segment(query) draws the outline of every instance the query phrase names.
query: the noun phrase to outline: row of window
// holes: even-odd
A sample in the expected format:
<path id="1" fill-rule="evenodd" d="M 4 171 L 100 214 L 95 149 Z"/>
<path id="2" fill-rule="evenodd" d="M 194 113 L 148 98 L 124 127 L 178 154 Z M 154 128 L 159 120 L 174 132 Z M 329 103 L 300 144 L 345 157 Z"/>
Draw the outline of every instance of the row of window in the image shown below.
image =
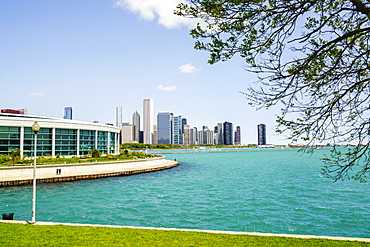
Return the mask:
<path id="1" fill-rule="evenodd" d="M 115 153 L 115 133 L 111 133 L 102 131 L 97 131 L 98 135 L 95 138 L 96 132 L 95 130 L 80 130 L 79 141 L 80 155 L 89 154 L 96 146 L 99 151 L 103 153 Z M 55 153 L 64 156 L 77 155 L 77 129 L 55 129 Z M 0 154 L 9 155 L 12 149 L 20 148 L 20 127 L 16 127 L 0 126 Z M 41 128 L 37 135 L 37 156 L 43 156 L 48 154 L 52 154 L 52 128 Z M 34 133 L 30 127 L 24 127 L 23 148 L 24 155 L 29 156 L 33 156 L 34 148 Z M 110 134 L 110 141 L 108 147 L 108 134 Z"/>

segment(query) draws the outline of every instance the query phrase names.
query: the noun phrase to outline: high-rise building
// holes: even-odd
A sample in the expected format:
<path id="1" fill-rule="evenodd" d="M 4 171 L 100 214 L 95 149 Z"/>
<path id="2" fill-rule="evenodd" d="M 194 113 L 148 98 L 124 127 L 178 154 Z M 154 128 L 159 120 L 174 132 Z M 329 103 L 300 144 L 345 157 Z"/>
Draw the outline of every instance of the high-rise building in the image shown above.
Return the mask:
<path id="1" fill-rule="evenodd" d="M 65 107 L 64 110 L 64 117 L 62 118 L 72 120 L 72 107 Z"/>
<path id="2" fill-rule="evenodd" d="M 199 140 L 198 144 L 201 145 L 213 145 L 214 137 L 214 132 L 209 130 L 208 128 L 207 128 L 203 130 L 198 132 L 198 140 Z"/>
<path id="3" fill-rule="evenodd" d="M 218 139 L 216 143 L 222 145 L 224 144 L 224 139 L 223 128 L 223 124 L 221 123 L 217 123 L 217 135 Z"/>
<path id="4" fill-rule="evenodd" d="M 141 131 L 139 133 L 139 143 L 145 143 L 143 142 L 144 138 L 144 133 L 145 132 Z"/>
<path id="5" fill-rule="evenodd" d="M 258 124 L 258 145 L 266 145 L 266 125 L 264 124 Z"/>
<path id="6" fill-rule="evenodd" d="M 157 115 L 157 119 L 158 137 L 158 144 L 171 144 L 172 142 L 172 137 L 171 139 L 172 134 L 172 130 L 171 123 L 173 114 L 168 112 L 159 112 Z"/>
<path id="7" fill-rule="evenodd" d="M 138 112 L 136 110 L 133 114 L 132 119 L 132 124 L 134 127 L 134 141 L 139 143 L 140 141 L 140 116 Z"/>
<path id="8" fill-rule="evenodd" d="M 226 145 L 234 145 L 234 132 L 233 123 L 227 121 L 223 123 L 223 127 L 224 143 Z"/>
<path id="9" fill-rule="evenodd" d="M 186 118 L 182 118 L 182 133 L 184 133 L 184 128 L 186 124 L 187 126 L 187 119 Z"/>
<path id="10" fill-rule="evenodd" d="M 121 144 L 126 143 L 131 143 L 135 142 L 134 139 L 134 126 L 130 124 L 126 123 L 122 123 L 121 130 Z"/>
<path id="11" fill-rule="evenodd" d="M 235 136 L 235 142 L 234 140 L 235 145 L 241 145 L 241 130 L 240 126 L 238 126 L 236 127 Z"/>
<path id="12" fill-rule="evenodd" d="M 156 145 L 158 144 L 158 127 L 159 126 L 155 125 L 153 127 L 153 144 Z"/>
<path id="13" fill-rule="evenodd" d="M 171 144 L 178 144 L 182 145 L 183 143 L 182 123 L 182 118 L 180 114 L 179 116 L 173 116 L 172 119 L 172 137 L 173 143 Z"/>
<path id="14" fill-rule="evenodd" d="M 183 144 L 186 145 L 191 145 L 196 144 L 196 136 L 195 129 L 191 127 L 189 126 L 191 125 L 185 125 L 184 128 L 184 137 Z"/>
<path id="15" fill-rule="evenodd" d="M 143 100 L 143 136 L 143 143 L 148 144 L 153 144 L 153 128 L 154 120 L 153 122 L 154 116 L 154 106 L 153 99 L 147 98 Z"/>
<path id="16" fill-rule="evenodd" d="M 218 126 L 214 126 L 214 143 L 215 145 L 219 144 L 218 141 L 219 137 L 218 130 Z"/>
<path id="17" fill-rule="evenodd" d="M 195 144 L 198 144 L 199 140 L 198 130 L 197 127 L 194 127 L 195 137 Z"/>
<path id="18" fill-rule="evenodd" d="M 122 110 L 122 106 L 118 106 L 117 108 L 116 106 L 116 126 L 120 128 L 122 126 L 123 120 Z"/>

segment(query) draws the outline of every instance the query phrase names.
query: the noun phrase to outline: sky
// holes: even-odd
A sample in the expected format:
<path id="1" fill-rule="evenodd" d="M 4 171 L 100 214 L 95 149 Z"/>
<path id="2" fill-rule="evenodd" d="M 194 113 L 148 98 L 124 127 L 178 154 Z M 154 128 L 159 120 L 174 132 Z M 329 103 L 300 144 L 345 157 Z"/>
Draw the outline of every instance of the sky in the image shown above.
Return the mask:
<path id="1" fill-rule="evenodd" d="M 243 60 L 237 56 L 228 61 L 210 65 L 206 62 L 210 56 L 207 52 L 194 50 L 194 41 L 188 33 L 196 21 L 176 16 L 172 13 L 179 0 L 69 0 L 58 1 L 34 0 L 18 0 L 0 2 L 0 82 L 1 90 L 0 109 L 27 109 L 30 115 L 57 117 L 62 118 L 64 114 L 64 107 L 71 106 L 73 110 L 73 119 L 90 122 L 96 120 L 102 123 L 115 123 L 115 111 L 117 106 L 123 106 L 123 122 L 131 122 L 132 114 L 137 110 L 142 115 L 144 98 L 152 98 L 154 102 L 154 114 L 161 112 L 170 112 L 188 119 L 188 124 L 199 129 L 204 125 L 212 129 L 219 122 L 229 121 L 242 128 L 242 144 L 257 143 L 257 124 L 264 123 L 267 127 L 267 142 L 273 144 L 287 144 L 288 141 L 274 133 L 275 118 L 280 109 L 258 110 L 249 106 L 242 92 L 258 79 L 255 75 L 244 70 Z"/>

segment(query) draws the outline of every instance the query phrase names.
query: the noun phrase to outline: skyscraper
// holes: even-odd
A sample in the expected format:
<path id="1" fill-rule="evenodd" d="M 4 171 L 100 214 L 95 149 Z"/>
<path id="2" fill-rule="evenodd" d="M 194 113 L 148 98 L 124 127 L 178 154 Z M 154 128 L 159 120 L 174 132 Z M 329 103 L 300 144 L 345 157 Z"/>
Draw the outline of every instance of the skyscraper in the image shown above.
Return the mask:
<path id="1" fill-rule="evenodd" d="M 171 123 L 173 114 L 168 112 L 160 112 L 157 114 L 157 118 L 158 138 L 158 144 L 171 144 L 171 131 L 172 133 Z"/>
<path id="2" fill-rule="evenodd" d="M 186 145 L 191 145 L 196 144 L 196 140 L 195 129 L 191 127 L 189 126 L 191 125 L 186 125 L 184 126 L 184 130 L 183 137 L 184 135 L 183 144 Z"/>
<path id="3" fill-rule="evenodd" d="M 157 145 L 158 143 L 158 127 L 157 125 L 153 125 L 153 145 Z"/>
<path id="4" fill-rule="evenodd" d="M 258 124 L 258 145 L 266 145 L 266 125 L 264 124 Z"/>
<path id="5" fill-rule="evenodd" d="M 133 114 L 132 119 L 132 124 L 134 127 L 134 141 L 139 143 L 140 141 L 140 116 L 138 112 L 136 110 Z"/>
<path id="6" fill-rule="evenodd" d="M 72 107 L 65 107 L 64 110 L 64 117 L 62 118 L 72 120 Z"/>
<path id="7" fill-rule="evenodd" d="M 234 140 L 235 145 L 241 145 L 241 130 L 240 126 L 238 126 L 236 127 L 235 136 L 235 142 Z"/>
<path id="8" fill-rule="evenodd" d="M 198 129 L 197 127 L 194 127 L 195 142 L 195 144 L 198 144 L 199 140 Z"/>
<path id="9" fill-rule="evenodd" d="M 148 144 L 153 144 L 153 128 L 154 120 L 153 122 L 154 114 L 154 108 L 153 99 L 148 98 L 143 100 L 143 132 L 144 130 L 143 137 L 143 143 Z"/>
<path id="10" fill-rule="evenodd" d="M 201 131 L 198 132 L 198 136 L 199 140 L 198 144 L 201 145 L 213 145 L 214 137 L 213 139 L 214 133 L 215 132 L 208 130 L 210 129 L 206 128 Z"/>
<path id="11" fill-rule="evenodd" d="M 227 122 L 224 122 L 223 126 L 224 144 L 227 145 L 234 145 L 234 136 L 233 123 L 231 122 L 225 121 Z"/>
<path id="12" fill-rule="evenodd" d="M 121 144 L 126 143 L 132 143 L 134 142 L 133 137 L 134 139 L 134 126 L 127 123 L 122 123 L 121 130 Z"/>
<path id="13" fill-rule="evenodd" d="M 218 136 L 217 144 L 221 144 L 220 145 L 224 144 L 224 139 L 223 128 L 223 124 L 221 123 L 217 123 L 217 138 Z"/>
<path id="14" fill-rule="evenodd" d="M 184 128 L 186 124 L 187 126 L 187 119 L 186 118 L 182 118 L 182 133 L 184 133 Z"/>
<path id="15" fill-rule="evenodd" d="M 173 116 L 172 121 L 172 132 L 173 130 L 172 136 L 173 144 L 178 144 L 182 145 L 183 143 L 182 123 L 182 118 L 180 114 L 179 116 Z"/>
<path id="16" fill-rule="evenodd" d="M 122 111 L 122 106 L 118 106 L 117 108 L 116 106 L 116 126 L 120 128 L 122 126 L 123 120 L 122 122 L 123 118 Z"/>

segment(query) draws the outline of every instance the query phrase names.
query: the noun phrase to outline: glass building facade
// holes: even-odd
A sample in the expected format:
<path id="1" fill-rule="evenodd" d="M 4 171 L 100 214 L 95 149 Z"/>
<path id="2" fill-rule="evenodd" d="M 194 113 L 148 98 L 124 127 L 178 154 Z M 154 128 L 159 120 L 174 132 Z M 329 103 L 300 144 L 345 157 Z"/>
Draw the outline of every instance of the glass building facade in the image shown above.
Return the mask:
<path id="1" fill-rule="evenodd" d="M 41 128 L 37 134 L 37 151 L 36 155 L 39 156 L 52 155 L 52 129 L 50 128 Z M 33 132 L 31 127 L 24 127 L 24 132 L 23 151 L 23 155 L 29 157 L 33 156 L 34 154 L 34 132 Z"/>
<path id="2" fill-rule="evenodd" d="M 224 143 L 226 145 L 234 145 L 234 130 L 233 123 L 227 121 L 223 123 L 223 127 Z"/>
<path id="3" fill-rule="evenodd" d="M 172 115 L 174 114 L 167 112 L 161 112 L 157 114 L 157 128 L 158 140 L 158 144 L 171 144 L 171 123 Z"/>
<path id="4" fill-rule="evenodd" d="M 178 144 L 182 145 L 183 144 L 182 121 L 182 117 L 180 116 L 173 116 L 172 120 L 173 134 L 173 144 Z"/>
<path id="5" fill-rule="evenodd" d="M 55 153 L 61 156 L 73 156 L 77 155 L 77 130 L 75 129 L 61 129 L 57 128 L 59 129 L 55 129 Z"/>
<path id="6" fill-rule="evenodd" d="M 90 123 L 43 117 L 20 116 L 5 114 L 0 114 L 0 154 L 5 155 L 9 155 L 13 149 L 19 149 L 22 156 L 33 157 L 34 153 L 34 133 L 31 127 L 36 120 L 41 127 L 37 134 L 37 156 L 78 156 L 90 154 L 92 149 L 96 148 L 103 154 L 119 154 L 119 146 L 118 142 L 119 128 L 112 126 Z"/>
<path id="7" fill-rule="evenodd" d="M 266 125 L 264 124 L 258 124 L 257 128 L 258 130 L 258 145 L 266 145 Z"/>
<path id="8" fill-rule="evenodd" d="M 67 119 L 72 120 L 72 107 L 65 107 L 64 110 L 64 119 Z"/>
<path id="9" fill-rule="evenodd" d="M 18 127 L 0 126 L 0 154 L 6 155 L 10 154 L 12 148 L 13 149 L 20 149 L 20 128 Z"/>

